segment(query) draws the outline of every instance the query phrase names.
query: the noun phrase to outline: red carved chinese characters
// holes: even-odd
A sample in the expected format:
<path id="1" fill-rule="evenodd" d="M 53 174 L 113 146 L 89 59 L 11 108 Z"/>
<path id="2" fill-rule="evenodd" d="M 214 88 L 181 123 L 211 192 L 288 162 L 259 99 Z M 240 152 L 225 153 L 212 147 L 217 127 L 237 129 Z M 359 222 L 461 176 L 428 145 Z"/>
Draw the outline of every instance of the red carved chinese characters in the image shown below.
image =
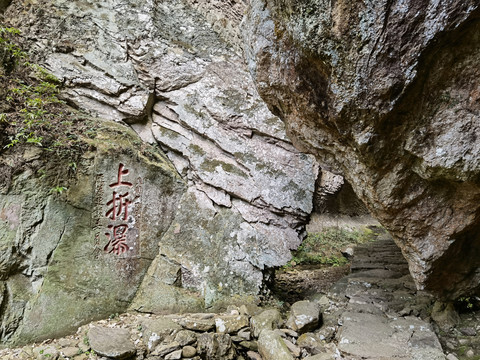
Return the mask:
<path id="1" fill-rule="evenodd" d="M 104 251 L 108 253 L 113 253 L 117 255 L 120 255 L 127 252 L 129 248 L 126 242 L 127 241 L 126 234 L 128 228 L 126 224 L 117 225 L 117 226 L 110 225 L 107 227 L 113 231 L 110 233 L 106 233 L 107 237 L 109 237 L 109 241 L 105 247 L 104 246 Z"/>
<path id="2" fill-rule="evenodd" d="M 123 164 L 120 164 L 119 167 L 117 179 L 117 182 L 109 185 L 109 187 L 113 187 L 112 188 L 124 185 L 130 187 L 134 184 L 122 180 L 123 175 L 127 175 L 129 174 L 129 170 L 125 168 Z"/>
<path id="3" fill-rule="evenodd" d="M 120 217 L 123 213 L 123 220 L 127 220 L 128 216 L 128 205 L 130 204 L 130 200 L 126 197 L 130 194 L 127 192 L 121 195 L 114 191 L 112 200 L 110 200 L 106 205 L 112 207 L 106 212 L 105 216 L 110 218 L 112 220 L 116 220 L 119 215 Z"/>
<path id="4" fill-rule="evenodd" d="M 111 199 L 111 200 L 106 203 L 109 208 L 105 214 L 106 217 L 115 223 L 108 226 L 110 231 L 105 234 L 109 240 L 107 244 L 104 248 L 104 252 L 120 255 L 127 252 L 129 249 L 127 242 L 127 238 L 128 224 L 122 223 L 128 219 L 129 206 L 131 203 L 128 191 L 122 191 L 126 187 L 131 188 L 133 184 L 123 179 L 123 177 L 129 175 L 129 170 L 125 168 L 124 164 L 119 164 L 117 179 L 117 182 L 110 184 L 109 187 L 114 188 Z M 123 221 L 119 225 L 118 221 Z"/>

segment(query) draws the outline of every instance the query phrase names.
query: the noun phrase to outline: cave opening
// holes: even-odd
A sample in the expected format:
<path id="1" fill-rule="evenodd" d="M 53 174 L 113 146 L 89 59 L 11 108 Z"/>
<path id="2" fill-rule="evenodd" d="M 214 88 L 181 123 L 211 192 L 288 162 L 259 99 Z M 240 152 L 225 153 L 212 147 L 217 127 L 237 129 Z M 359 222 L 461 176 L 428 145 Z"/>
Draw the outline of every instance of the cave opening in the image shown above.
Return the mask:
<path id="1" fill-rule="evenodd" d="M 320 170 L 316 182 L 313 203 L 313 210 L 306 228 L 306 236 L 300 246 L 292 252 L 292 259 L 283 267 L 276 269 L 271 286 L 274 297 L 288 304 L 320 294 L 325 294 L 333 284 L 350 272 L 350 263 L 356 246 L 373 241 L 380 236 L 386 236 L 387 232 L 376 219 L 372 217 L 367 208 L 354 192 L 351 185 L 340 175 L 334 174 L 325 170 Z"/>

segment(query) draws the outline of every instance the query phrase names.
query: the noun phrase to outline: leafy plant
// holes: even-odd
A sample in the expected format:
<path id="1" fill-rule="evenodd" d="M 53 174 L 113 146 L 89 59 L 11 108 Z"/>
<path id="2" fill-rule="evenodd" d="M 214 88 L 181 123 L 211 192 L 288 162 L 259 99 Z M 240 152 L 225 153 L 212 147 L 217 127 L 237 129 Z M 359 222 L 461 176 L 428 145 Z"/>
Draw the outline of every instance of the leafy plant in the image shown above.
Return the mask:
<path id="1" fill-rule="evenodd" d="M 61 193 L 64 193 L 62 192 L 67 190 L 67 188 L 63 186 L 57 186 L 53 188 L 50 191 L 50 193 L 63 194 Z"/>
<path id="2" fill-rule="evenodd" d="M 461 313 L 467 313 L 475 311 L 478 311 L 480 308 L 480 298 L 476 296 L 465 296 L 459 298 L 455 301 L 454 305 L 457 311 Z"/>
<path id="3" fill-rule="evenodd" d="M 20 34 L 20 30 L 12 27 L 0 27 L 0 63 L 5 70 L 6 73 L 10 73 L 18 65 L 19 61 L 26 58 L 26 53 L 12 40 Z"/>
<path id="4" fill-rule="evenodd" d="M 115 319 L 119 317 L 119 314 L 117 313 L 113 313 L 115 314 L 111 314 L 109 317 L 110 321 L 111 320 Z"/>
<path id="5" fill-rule="evenodd" d="M 98 126 L 81 118 L 59 98 L 61 82 L 44 68 L 28 61 L 28 56 L 21 48 L 22 39 L 19 30 L 11 27 L 0 27 L 0 152 L 25 144 L 37 146 L 60 155 L 75 159 L 77 154 L 82 153 L 89 145 L 82 140 L 82 136 L 95 137 Z M 76 166 L 70 168 L 75 172 Z"/>

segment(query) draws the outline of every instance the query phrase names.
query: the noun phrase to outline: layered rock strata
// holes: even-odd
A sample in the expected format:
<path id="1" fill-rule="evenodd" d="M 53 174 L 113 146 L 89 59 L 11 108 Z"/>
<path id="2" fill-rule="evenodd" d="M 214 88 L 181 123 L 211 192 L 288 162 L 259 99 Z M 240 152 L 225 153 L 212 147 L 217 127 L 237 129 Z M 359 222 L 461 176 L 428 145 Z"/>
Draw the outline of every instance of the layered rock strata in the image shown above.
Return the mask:
<path id="1" fill-rule="evenodd" d="M 312 209 L 312 201 L 318 167 L 313 157 L 297 151 L 286 136 L 283 122 L 271 113 L 258 95 L 241 55 L 241 44 L 238 26 L 246 6 L 243 1 L 220 2 L 216 1 L 147 1 L 140 4 L 136 1 L 42 1 L 34 2 L 18 0 L 11 3 L 4 15 L 8 24 L 19 28 L 33 58 L 64 83 L 63 97 L 70 105 L 109 121 L 128 124 L 144 142 L 159 146 L 173 164 L 186 187 L 181 198 L 176 199 L 174 208 L 161 204 L 151 206 L 152 218 L 147 222 L 152 225 L 149 243 L 157 254 L 131 306 L 142 312 L 197 310 L 241 298 L 254 301 L 262 292 L 268 269 L 285 264 L 290 258 L 290 250 L 299 246 L 303 232 L 303 225 Z M 149 195 L 151 201 L 157 201 L 170 189 L 160 186 Z M 156 224 L 174 216 L 168 231 L 156 231 Z M 130 305 L 130 296 L 124 303 Z"/>

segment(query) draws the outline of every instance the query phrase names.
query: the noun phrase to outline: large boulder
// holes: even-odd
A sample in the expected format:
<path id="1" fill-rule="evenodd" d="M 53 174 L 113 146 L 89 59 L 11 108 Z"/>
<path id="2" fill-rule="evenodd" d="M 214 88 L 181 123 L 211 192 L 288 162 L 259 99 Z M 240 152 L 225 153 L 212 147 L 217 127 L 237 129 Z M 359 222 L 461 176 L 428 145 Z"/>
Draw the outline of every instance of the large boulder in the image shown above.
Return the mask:
<path id="1" fill-rule="evenodd" d="M 2 311 L 1 315 L 2 343 L 22 343 L 60 336 L 73 332 L 84 323 L 125 311 L 135 295 L 150 265 L 158 253 L 158 242 L 171 225 L 179 199 L 186 190 L 186 185 L 167 158 L 151 146 L 146 152 L 138 148 L 139 138 L 132 130 L 119 124 L 105 122 L 96 132 L 97 138 L 79 140 L 90 144 L 90 149 L 79 155 L 77 162 L 54 155 L 50 151 L 29 147 L 4 153 L 0 163 L 0 172 L 5 173 L 9 166 L 15 166 L 15 159 L 24 159 L 21 168 L 15 169 L 9 182 L 0 193 L 0 281 Z"/>
<path id="2" fill-rule="evenodd" d="M 332 1 L 253 0 L 244 25 L 247 60 L 259 92 L 273 113 L 285 120 L 288 134 L 298 148 L 315 154 L 322 166 L 343 174 L 359 197 L 394 236 L 408 262 L 417 285 L 445 298 L 455 298 L 462 294 L 478 291 L 480 280 L 480 117 L 480 89 L 478 79 L 480 56 L 479 5 L 477 1 L 392 1 L 364 2 Z"/>

